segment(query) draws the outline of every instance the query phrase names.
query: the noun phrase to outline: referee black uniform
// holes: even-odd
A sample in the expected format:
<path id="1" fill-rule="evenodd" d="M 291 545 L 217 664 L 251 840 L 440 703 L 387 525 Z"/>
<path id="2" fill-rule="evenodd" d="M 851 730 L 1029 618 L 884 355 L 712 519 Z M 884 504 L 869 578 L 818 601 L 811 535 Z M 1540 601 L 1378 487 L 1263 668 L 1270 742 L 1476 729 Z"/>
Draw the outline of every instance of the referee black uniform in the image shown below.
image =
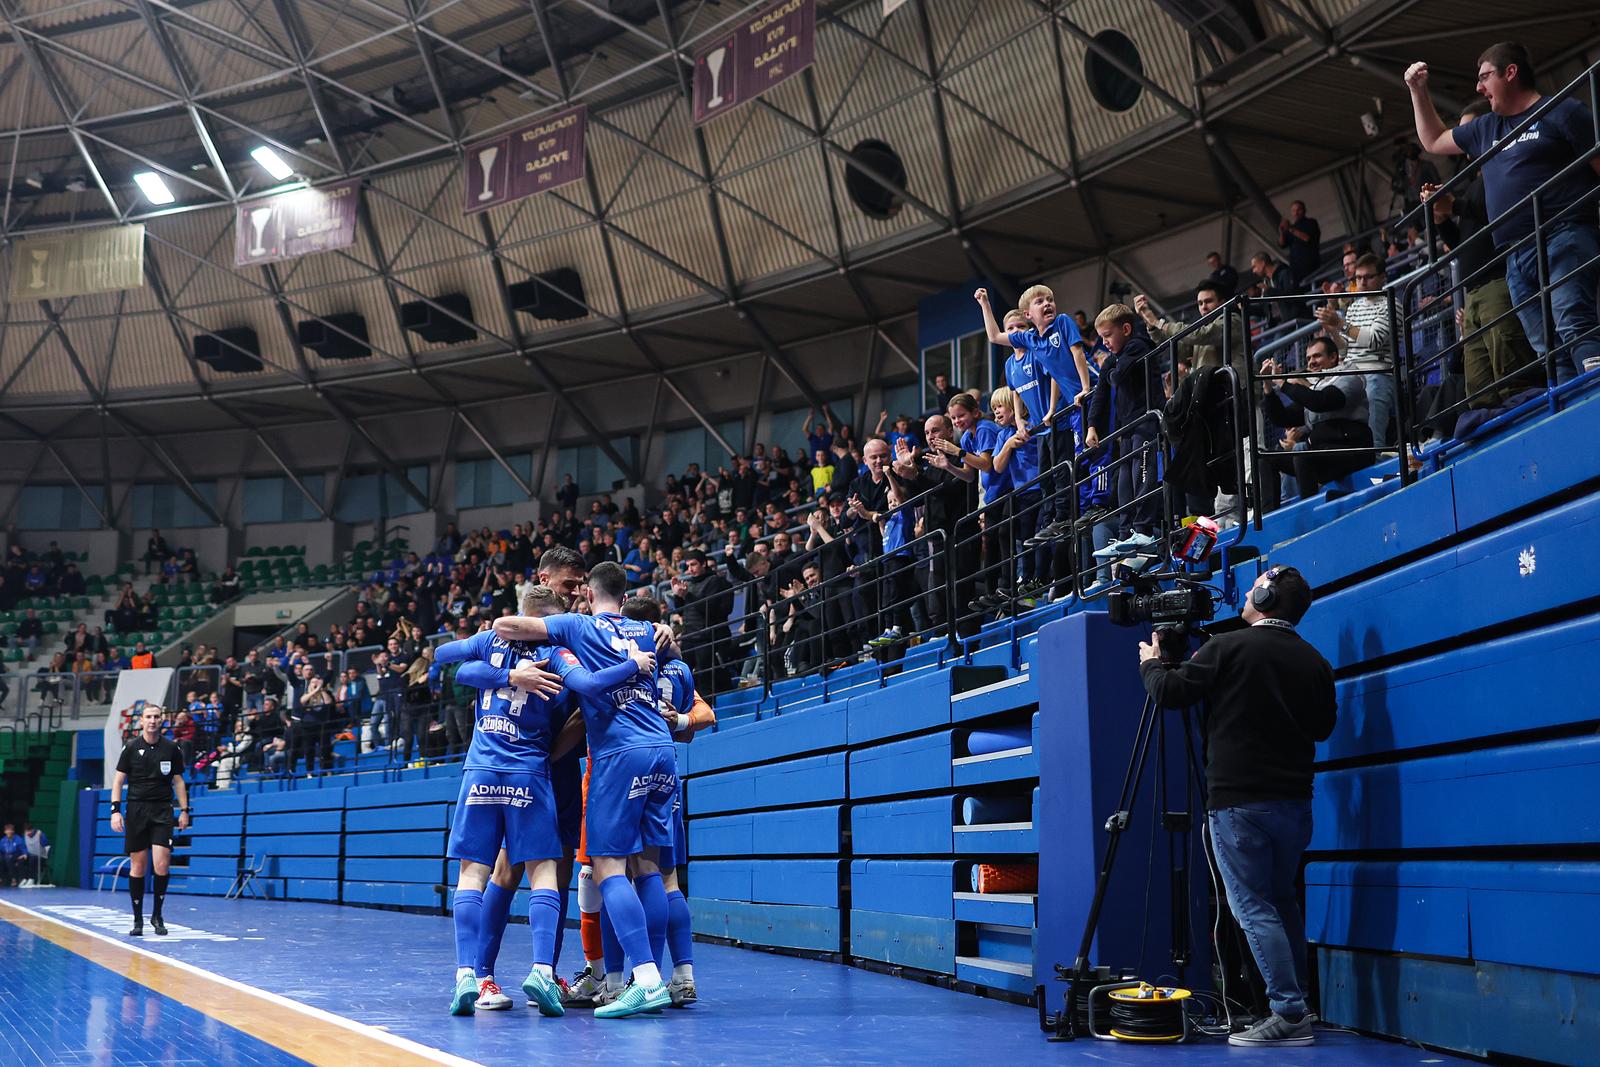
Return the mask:
<path id="1" fill-rule="evenodd" d="M 173 779 L 183 774 L 185 765 L 182 753 L 176 743 L 161 735 L 155 742 L 147 742 L 141 734 L 127 741 L 115 767 L 127 778 L 127 801 L 124 816 L 125 851 L 130 858 L 157 845 L 170 850 L 172 846 L 175 795 Z M 151 918 L 158 934 L 165 932 L 162 911 L 169 875 L 157 873 L 152 869 L 154 888 Z M 142 934 L 144 878 L 129 875 L 129 891 L 135 922 L 132 934 Z"/>

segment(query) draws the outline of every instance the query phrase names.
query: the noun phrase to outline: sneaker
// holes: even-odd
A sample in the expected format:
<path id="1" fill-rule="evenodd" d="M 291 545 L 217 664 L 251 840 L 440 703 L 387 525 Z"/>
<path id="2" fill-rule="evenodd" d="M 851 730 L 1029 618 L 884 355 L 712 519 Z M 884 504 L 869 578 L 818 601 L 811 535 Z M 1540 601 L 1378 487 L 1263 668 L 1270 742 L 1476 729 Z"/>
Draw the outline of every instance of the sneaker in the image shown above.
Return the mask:
<path id="1" fill-rule="evenodd" d="M 548 977 L 535 967 L 522 984 L 523 992 L 528 995 L 530 1006 L 536 1005 L 542 1015 L 552 1017 L 565 1015 L 560 988 L 552 977 Z"/>
<path id="2" fill-rule="evenodd" d="M 1239 1033 L 1230 1034 L 1228 1041 L 1230 1045 L 1249 1047 L 1281 1047 L 1311 1045 L 1315 1039 L 1311 1022 L 1306 1017 L 1297 1022 L 1291 1022 L 1276 1013 Z"/>
<path id="3" fill-rule="evenodd" d="M 478 992 L 475 1008 L 479 1010 L 508 1010 L 512 1005 L 512 999 L 502 991 L 493 977 L 478 978 Z"/>
<path id="4" fill-rule="evenodd" d="M 1123 554 L 1134 554 L 1141 553 L 1155 546 L 1159 542 L 1153 535 L 1134 532 L 1127 537 L 1115 543 L 1113 547 Z"/>
<path id="5" fill-rule="evenodd" d="M 1109 580 L 1103 579 L 1098 579 L 1082 591 L 1082 596 L 1087 599 L 1111 588 L 1112 584 Z"/>
<path id="6" fill-rule="evenodd" d="M 566 1002 L 567 1006 L 594 1006 L 604 989 L 602 978 L 593 974 L 589 967 L 585 967 L 576 973 L 567 989 Z"/>
<path id="7" fill-rule="evenodd" d="M 1120 546 L 1121 542 L 1112 542 L 1092 552 L 1093 557 L 1102 560 L 1118 559 L 1127 554 Z"/>
<path id="8" fill-rule="evenodd" d="M 31 887 L 35 884 L 32 879 L 24 879 L 18 884 L 18 888 L 27 888 Z"/>
<path id="9" fill-rule="evenodd" d="M 158 936 L 167 936 L 167 929 L 161 916 L 153 916 L 151 920 L 151 925 L 153 933 Z"/>
<path id="10" fill-rule="evenodd" d="M 669 981 L 667 987 L 672 1007 L 681 1008 L 698 1001 L 695 983 L 692 977 L 679 978 L 675 977 Z"/>
<path id="11" fill-rule="evenodd" d="M 611 1004 L 621 996 L 625 989 L 608 989 L 602 985 L 593 995 L 592 1004 L 596 1008 Z"/>
<path id="12" fill-rule="evenodd" d="M 659 983 L 647 988 L 633 981 L 615 999 L 595 1010 L 595 1017 L 605 1019 L 620 1018 L 657 1011 L 671 1003 L 671 995 L 665 985 Z"/>
<path id="13" fill-rule="evenodd" d="M 474 1015 L 475 1003 L 478 997 L 478 983 L 470 968 L 458 972 L 451 1001 L 450 1014 L 457 1016 Z"/>
<path id="14" fill-rule="evenodd" d="M 144 932 L 142 915 L 135 918 L 133 926 L 129 932 L 129 936 L 134 937 L 142 937 Z"/>

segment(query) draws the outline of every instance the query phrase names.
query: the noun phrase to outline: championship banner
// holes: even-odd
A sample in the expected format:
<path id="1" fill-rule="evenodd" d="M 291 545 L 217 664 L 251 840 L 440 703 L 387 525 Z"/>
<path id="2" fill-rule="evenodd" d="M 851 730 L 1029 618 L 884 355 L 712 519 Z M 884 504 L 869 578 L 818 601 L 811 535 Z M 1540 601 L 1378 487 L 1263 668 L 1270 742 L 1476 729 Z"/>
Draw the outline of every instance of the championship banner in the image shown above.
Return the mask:
<path id="1" fill-rule="evenodd" d="M 698 125 L 731 110 L 811 66 L 815 57 L 815 0 L 780 0 L 762 9 L 723 38 L 696 53 L 694 63 L 693 119 Z"/>
<path id="2" fill-rule="evenodd" d="M 118 673 L 115 691 L 103 730 L 104 752 L 103 786 L 109 788 L 116 769 L 117 758 L 124 745 L 123 732 L 125 726 L 131 730 L 137 730 L 139 716 L 146 704 L 163 705 L 175 671 L 171 668 L 148 668 L 144 669 L 125 669 Z"/>
<path id="3" fill-rule="evenodd" d="M 566 185 L 586 177 L 586 108 L 581 105 L 466 148 L 465 213 L 470 214 Z"/>
<path id="4" fill-rule="evenodd" d="M 271 263 L 346 247 L 354 243 L 359 197 L 359 179 L 333 185 L 293 190 L 242 203 L 237 207 L 236 222 L 235 265 L 241 267 Z"/>
<path id="5" fill-rule="evenodd" d="M 144 281 L 143 265 L 144 225 L 129 225 L 18 238 L 13 241 L 10 297 L 12 301 L 53 299 L 143 287 Z"/>

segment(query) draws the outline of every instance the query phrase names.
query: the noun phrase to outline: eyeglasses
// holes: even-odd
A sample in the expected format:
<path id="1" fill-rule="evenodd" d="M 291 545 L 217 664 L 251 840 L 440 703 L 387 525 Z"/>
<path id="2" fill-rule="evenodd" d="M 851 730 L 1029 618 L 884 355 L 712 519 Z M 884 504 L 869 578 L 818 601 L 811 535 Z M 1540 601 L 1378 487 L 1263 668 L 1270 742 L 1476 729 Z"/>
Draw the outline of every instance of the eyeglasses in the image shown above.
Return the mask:
<path id="1" fill-rule="evenodd" d="M 1497 68 L 1491 68 L 1478 72 L 1476 80 L 1476 85 L 1480 87 L 1486 83 L 1492 77 L 1498 75 L 1503 75 L 1503 71 Z"/>

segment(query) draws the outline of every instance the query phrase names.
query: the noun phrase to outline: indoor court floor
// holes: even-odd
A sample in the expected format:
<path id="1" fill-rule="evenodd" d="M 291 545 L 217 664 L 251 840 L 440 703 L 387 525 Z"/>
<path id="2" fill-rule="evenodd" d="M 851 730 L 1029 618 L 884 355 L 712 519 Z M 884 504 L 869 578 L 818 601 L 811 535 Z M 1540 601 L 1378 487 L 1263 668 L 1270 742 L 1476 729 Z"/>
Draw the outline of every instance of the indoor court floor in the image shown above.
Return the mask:
<path id="1" fill-rule="evenodd" d="M 1231 1048 L 1218 1040 L 1161 1049 L 1109 1042 L 1045 1043 L 1033 1010 L 846 966 L 712 944 L 696 944 L 695 968 L 702 1000 L 691 1008 L 628 1020 L 597 1022 L 585 1011 L 550 1020 L 528 1010 L 518 984 L 528 968 L 527 926 L 507 930 L 499 975 L 517 1005 L 510 1011 L 455 1018 L 446 1013 L 454 938 L 449 918 L 329 905 L 169 896 L 167 938 L 128 938 L 127 897 L 121 893 L 49 889 L 0 891 L 0 1060 L 20 1065 L 207 1065 L 261 1067 L 306 1063 L 333 1065 L 538 1062 L 548 1052 L 573 1062 L 646 1064 L 799 1063 L 1031 1064 L 1053 1062 L 1214 1064 L 1243 1062 L 1385 1067 L 1456 1062 L 1444 1053 L 1326 1030 L 1312 1048 L 1261 1051 Z M 576 930 L 569 930 L 561 970 L 570 972 L 577 957 Z"/>

